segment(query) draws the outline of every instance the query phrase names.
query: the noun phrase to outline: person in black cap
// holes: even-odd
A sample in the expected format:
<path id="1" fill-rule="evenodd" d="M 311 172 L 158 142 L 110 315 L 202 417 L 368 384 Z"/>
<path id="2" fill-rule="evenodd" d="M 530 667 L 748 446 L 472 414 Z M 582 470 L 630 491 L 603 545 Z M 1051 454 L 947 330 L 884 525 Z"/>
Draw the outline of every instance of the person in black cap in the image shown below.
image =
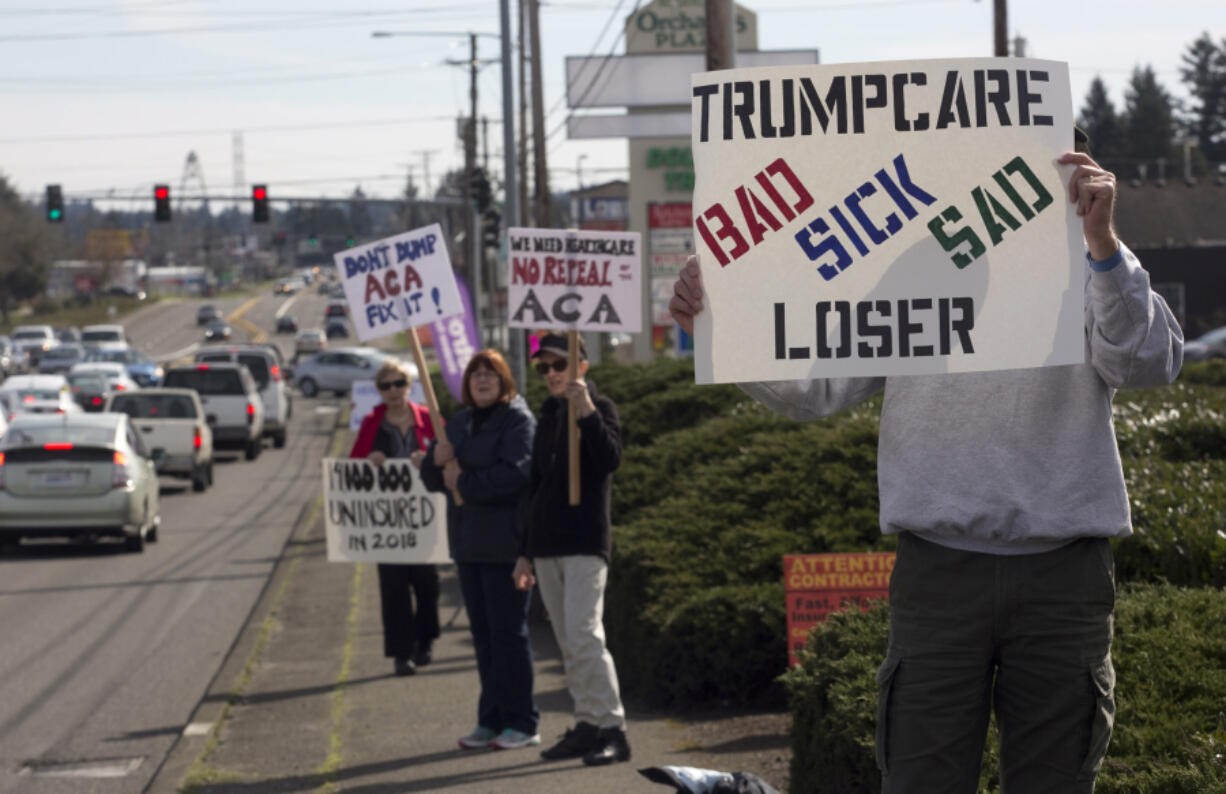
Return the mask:
<path id="1" fill-rule="evenodd" d="M 513 574 L 517 588 L 529 590 L 537 583 L 563 657 L 568 688 L 574 701 L 575 724 L 556 745 L 540 753 L 547 761 L 581 757 L 586 765 L 602 765 L 629 760 L 631 752 L 625 733 L 625 717 L 613 658 L 606 647 L 602 616 L 611 545 L 610 499 L 612 475 L 621 459 L 620 426 L 616 406 L 583 379 L 590 365 L 581 339 L 576 379 L 567 376 L 568 350 L 566 337 L 550 333 L 541 339 L 539 350 L 532 357 L 550 392 L 540 411 L 533 446 L 531 478 L 520 552 Z M 580 437 L 580 505 L 569 505 L 568 404 L 575 406 Z"/>

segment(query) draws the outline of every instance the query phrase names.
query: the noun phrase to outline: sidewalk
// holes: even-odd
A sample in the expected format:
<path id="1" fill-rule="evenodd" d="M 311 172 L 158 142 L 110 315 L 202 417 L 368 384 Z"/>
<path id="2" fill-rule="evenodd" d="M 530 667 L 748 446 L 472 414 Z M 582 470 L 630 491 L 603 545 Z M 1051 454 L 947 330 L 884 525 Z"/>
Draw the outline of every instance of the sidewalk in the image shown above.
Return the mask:
<path id="1" fill-rule="evenodd" d="M 628 733 L 633 753 L 631 762 L 590 769 L 579 761 L 543 762 L 538 755 L 572 724 L 560 656 L 547 624 L 533 624 L 533 645 L 536 658 L 535 700 L 541 712 L 542 747 L 508 751 L 461 751 L 455 741 L 474 727 L 479 686 L 468 627 L 453 566 L 442 566 L 441 637 L 434 645 L 434 662 L 408 677 L 393 677 L 391 660 L 383 658 L 377 575 L 373 565 L 329 564 L 325 558 L 322 519 L 317 508 L 305 512 L 264 595 L 183 736 L 151 784 L 149 792 L 168 794 L 182 790 L 223 794 L 336 791 L 382 794 L 425 791 L 502 792 L 666 793 L 669 789 L 641 778 L 636 769 L 649 766 L 676 765 L 755 772 L 780 789 L 786 784 L 788 749 L 780 717 L 747 718 L 738 733 L 724 719 L 685 722 L 629 708 Z"/>

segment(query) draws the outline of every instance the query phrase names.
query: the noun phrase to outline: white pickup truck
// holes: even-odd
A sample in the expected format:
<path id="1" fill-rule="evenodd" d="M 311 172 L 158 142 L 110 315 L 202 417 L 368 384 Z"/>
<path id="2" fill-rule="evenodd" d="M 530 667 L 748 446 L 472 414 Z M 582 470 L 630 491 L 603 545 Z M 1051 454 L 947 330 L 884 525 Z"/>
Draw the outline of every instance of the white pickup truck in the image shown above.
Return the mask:
<path id="1" fill-rule="evenodd" d="M 192 389 L 153 389 L 117 393 L 111 396 L 105 410 L 109 412 L 125 413 L 151 453 L 159 474 L 190 479 L 194 491 L 203 491 L 213 482 L 213 443 L 211 430 L 198 394 Z"/>

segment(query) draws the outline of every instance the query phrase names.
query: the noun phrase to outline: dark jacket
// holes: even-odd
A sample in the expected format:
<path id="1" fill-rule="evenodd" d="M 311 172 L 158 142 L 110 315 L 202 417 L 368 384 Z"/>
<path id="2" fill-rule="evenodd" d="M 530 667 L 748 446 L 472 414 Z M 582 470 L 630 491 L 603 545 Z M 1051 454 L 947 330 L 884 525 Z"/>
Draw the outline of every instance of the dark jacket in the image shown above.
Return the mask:
<path id="1" fill-rule="evenodd" d="M 462 471 L 457 485 L 464 506 L 457 507 L 448 492 L 448 538 L 452 560 L 467 563 L 514 563 L 520 546 L 519 517 L 520 503 L 528 484 L 535 419 L 522 397 L 516 397 L 512 402 L 497 404 L 473 434 L 473 408 L 467 406 L 446 424 L 446 432 Z M 434 464 L 434 448 L 432 444 L 420 467 L 422 480 L 430 491 L 445 491 L 442 468 Z"/>
<path id="2" fill-rule="evenodd" d="M 621 462 L 620 424 L 616 407 L 612 401 L 597 394 L 594 385 L 588 381 L 588 390 L 597 411 L 577 421 L 580 432 L 580 505 L 569 505 L 567 406 L 566 401 L 551 396 L 543 404 L 533 444 L 531 482 L 521 554 L 530 558 L 578 555 L 598 555 L 608 561 L 611 550 L 610 502 L 612 474 Z"/>

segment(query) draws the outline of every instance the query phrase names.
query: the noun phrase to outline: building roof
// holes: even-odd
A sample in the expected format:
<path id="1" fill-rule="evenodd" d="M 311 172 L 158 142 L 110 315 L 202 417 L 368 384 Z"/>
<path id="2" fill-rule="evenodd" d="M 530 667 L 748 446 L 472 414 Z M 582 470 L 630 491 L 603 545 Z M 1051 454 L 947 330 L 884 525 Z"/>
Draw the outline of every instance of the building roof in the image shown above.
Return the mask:
<path id="1" fill-rule="evenodd" d="M 1210 180 L 1196 180 L 1190 183 L 1182 179 L 1166 180 L 1123 180 L 1119 181 L 1115 214 L 1115 225 L 1121 238 L 1133 249 L 1189 246 L 1226 247 L 1226 179 L 1218 177 Z"/>

